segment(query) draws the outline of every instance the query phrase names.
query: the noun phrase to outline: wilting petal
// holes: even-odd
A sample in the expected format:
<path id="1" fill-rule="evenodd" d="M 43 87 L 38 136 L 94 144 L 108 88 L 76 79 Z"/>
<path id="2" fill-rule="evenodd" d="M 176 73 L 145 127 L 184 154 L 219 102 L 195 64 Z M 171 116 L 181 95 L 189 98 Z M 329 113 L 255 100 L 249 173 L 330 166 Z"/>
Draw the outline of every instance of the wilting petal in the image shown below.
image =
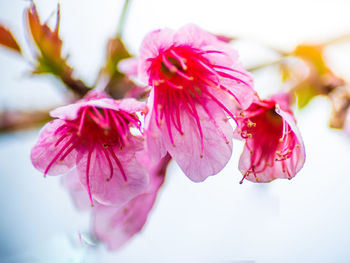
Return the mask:
<path id="1" fill-rule="evenodd" d="M 69 171 L 75 164 L 76 155 L 77 155 L 75 148 L 67 155 L 65 156 L 64 161 L 60 159 L 74 142 L 71 136 L 65 135 L 64 131 L 60 132 L 59 129 L 65 122 L 61 120 L 53 120 L 45 125 L 42 130 L 39 137 L 38 141 L 32 149 L 31 154 L 31 158 L 32 162 L 36 169 L 46 174 L 52 175 L 56 175 L 63 174 Z"/>
<path id="2" fill-rule="evenodd" d="M 128 141 L 130 144 L 121 149 L 114 147 L 109 147 L 105 148 L 96 146 L 94 150 L 88 149 L 84 150 L 80 150 L 77 159 L 77 167 L 81 182 L 90 193 L 93 199 L 102 204 L 107 205 L 119 206 L 124 204 L 137 195 L 145 191 L 148 184 L 148 177 L 145 171 L 136 160 L 135 153 L 143 148 L 143 143 L 142 139 L 131 137 Z"/>

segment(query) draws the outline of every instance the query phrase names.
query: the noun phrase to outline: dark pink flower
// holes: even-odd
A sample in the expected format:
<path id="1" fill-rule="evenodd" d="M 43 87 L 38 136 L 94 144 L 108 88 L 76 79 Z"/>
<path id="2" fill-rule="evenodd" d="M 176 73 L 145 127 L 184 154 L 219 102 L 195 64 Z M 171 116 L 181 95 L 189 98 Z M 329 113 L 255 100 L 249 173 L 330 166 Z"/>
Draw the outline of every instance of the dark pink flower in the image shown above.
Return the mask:
<path id="1" fill-rule="evenodd" d="M 257 100 L 246 110 L 241 111 L 237 118 L 238 124 L 236 131 L 240 137 L 246 140 L 246 144 L 240 159 L 239 168 L 244 176 L 241 182 L 245 179 L 255 182 L 269 182 L 277 178 L 286 178 L 291 179 L 302 167 L 305 161 L 305 152 L 302 139 L 289 105 L 289 95 L 282 95 L 275 96 L 268 100 Z"/>
<path id="2" fill-rule="evenodd" d="M 31 158 L 34 166 L 46 175 L 57 175 L 66 173 L 76 166 L 80 180 L 87 190 L 91 203 L 93 199 L 103 204 L 121 205 L 128 201 L 144 190 L 148 183 L 148 177 L 135 158 L 135 153 L 143 149 L 143 138 L 139 136 L 133 136 L 130 131 L 131 126 L 140 129 L 141 124 L 135 112 L 145 110 L 145 105 L 133 99 L 127 99 L 116 101 L 107 97 L 102 93 L 90 93 L 86 98 L 76 103 L 57 108 L 50 113 L 52 117 L 58 118 L 46 124 L 41 133 L 38 141 L 31 151 Z"/>
<path id="3" fill-rule="evenodd" d="M 217 173 L 227 164 L 232 152 L 232 128 L 229 123 L 227 116 L 234 118 L 233 112 L 237 107 L 246 108 L 251 104 L 255 93 L 252 87 L 252 78 L 242 67 L 238 60 L 236 51 L 213 35 L 193 25 L 188 25 L 175 32 L 168 29 L 154 31 L 145 38 L 141 47 L 139 66 L 139 78 L 153 87 L 148 103 L 150 112 L 146 115 L 147 146 L 151 155 L 159 159 L 168 152 L 177 162 L 188 177 L 194 181 L 202 181 L 209 176 Z"/>

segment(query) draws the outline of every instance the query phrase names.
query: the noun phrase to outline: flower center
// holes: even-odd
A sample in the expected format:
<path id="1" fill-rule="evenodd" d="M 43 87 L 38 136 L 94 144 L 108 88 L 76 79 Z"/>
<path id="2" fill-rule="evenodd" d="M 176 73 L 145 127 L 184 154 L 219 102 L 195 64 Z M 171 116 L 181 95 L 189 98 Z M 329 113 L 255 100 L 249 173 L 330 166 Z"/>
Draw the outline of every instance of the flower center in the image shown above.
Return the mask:
<path id="1" fill-rule="evenodd" d="M 59 147 L 57 153 L 47 167 L 44 174 L 47 174 L 52 165 L 59 161 L 63 161 L 73 150 L 77 148 L 87 154 L 86 175 L 86 183 L 91 203 L 93 204 L 89 180 L 89 172 L 91 164 L 91 156 L 94 151 L 108 163 L 110 173 L 106 180 L 109 181 L 112 179 L 114 172 L 114 162 L 119 169 L 124 180 L 127 181 L 127 178 L 123 168 L 115 152 L 115 146 L 121 149 L 128 145 L 128 138 L 130 134 L 129 126 L 134 126 L 141 131 L 141 123 L 135 114 L 131 114 L 121 110 L 117 111 L 105 108 L 101 109 L 94 106 L 85 106 L 80 110 L 78 118 L 74 120 L 65 120 L 65 123 L 56 130 L 54 135 L 59 135 L 54 147 Z"/>
<path id="2" fill-rule="evenodd" d="M 154 102 L 155 122 L 159 128 L 164 120 L 170 140 L 174 146 L 173 132 L 172 127 L 174 127 L 176 132 L 183 136 L 184 134 L 181 120 L 181 116 L 183 112 L 189 115 L 196 124 L 197 130 L 201 139 L 201 156 L 202 158 L 204 149 L 203 142 L 203 133 L 200 120 L 202 116 L 199 116 L 197 106 L 200 105 L 210 119 L 218 129 L 223 139 L 228 143 L 228 141 L 216 122 L 207 106 L 209 101 L 213 101 L 228 115 L 234 119 L 233 113 L 224 106 L 219 99 L 214 96 L 215 92 L 220 91 L 238 101 L 236 97 L 226 86 L 221 83 L 221 79 L 225 78 L 243 83 L 251 88 L 249 84 L 234 76 L 233 72 L 241 75 L 245 75 L 245 73 L 229 68 L 218 65 L 209 61 L 208 56 L 211 53 L 219 53 L 224 56 L 227 54 L 217 51 L 204 51 L 188 46 L 173 46 L 168 49 L 161 51 L 157 57 L 149 59 L 150 65 L 148 70 L 149 76 L 149 83 L 154 89 Z"/>

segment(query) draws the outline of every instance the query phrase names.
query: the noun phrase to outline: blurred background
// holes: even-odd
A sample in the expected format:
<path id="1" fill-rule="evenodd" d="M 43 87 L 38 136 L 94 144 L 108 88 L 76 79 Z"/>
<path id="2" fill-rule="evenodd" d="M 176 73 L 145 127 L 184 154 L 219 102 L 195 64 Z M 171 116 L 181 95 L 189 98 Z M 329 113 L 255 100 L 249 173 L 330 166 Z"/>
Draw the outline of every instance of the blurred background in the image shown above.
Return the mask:
<path id="1" fill-rule="evenodd" d="M 202 262 L 242 263 L 300 262 L 350 262 L 350 195 L 349 155 L 350 139 L 343 131 L 330 129 L 327 124 L 332 107 L 326 98 L 317 97 L 305 109 L 296 111 L 296 117 L 303 136 L 307 155 L 305 166 L 293 180 L 278 180 L 268 184 L 254 184 L 248 181 L 240 185 L 241 175 L 237 167 L 243 144 L 235 141 L 232 159 L 221 173 L 199 184 L 191 182 L 174 162 L 169 166 L 166 182 L 143 230 L 118 252 L 109 252 L 101 245 L 96 246 L 88 242 L 79 243 L 79 233 L 85 236 L 89 227 L 88 214 L 76 211 L 58 177 L 44 178 L 31 164 L 29 155 L 38 135 L 39 129 L 0 134 L 0 263 L 21 262 L 25 263 L 50 262 L 58 263 L 127 262 Z M 234 0 L 196 1 L 133 0 L 130 5 L 123 38 L 130 51 L 136 55 L 143 37 L 151 30 L 166 27 L 176 29 L 191 22 L 213 33 L 224 34 L 239 38 L 232 45 L 238 49 L 243 65 L 250 67 L 274 60 L 279 56 L 270 47 L 291 52 L 297 44 L 322 42 L 350 33 L 350 1 L 343 0 L 263 1 L 254 0 L 238 1 Z M 61 6 L 60 34 L 63 41 L 63 54 L 69 54 L 68 62 L 75 68 L 75 75 L 92 86 L 104 61 L 107 39 L 116 34 L 118 21 L 124 1 L 118 0 L 36 0 L 38 11 L 43 21 L 51 16 L 59 2 Z M 24 110 L 45 109 L 63 104 L 67 96 L 63 84 L 49 75 L 31 76 L 31 64 L 13 52 L 0 47 L 0 110 L 19 109 Z M 25 56 L 30 57 L 32 52 L 26 44 L 31 40 L 25 30 L 24 11 L 31 2 L 22 0 L 0 0 L 0 22 L 9 27 L 21 44 Z M 325 52 L 326 59 L 333 72 L 348 81 L 350 77 L 350 42 L 342 42 L 328 47 Z M 256 89 L 264 97 L 283 88 L 277 67 L 271 66 L 254 73 Z"/>

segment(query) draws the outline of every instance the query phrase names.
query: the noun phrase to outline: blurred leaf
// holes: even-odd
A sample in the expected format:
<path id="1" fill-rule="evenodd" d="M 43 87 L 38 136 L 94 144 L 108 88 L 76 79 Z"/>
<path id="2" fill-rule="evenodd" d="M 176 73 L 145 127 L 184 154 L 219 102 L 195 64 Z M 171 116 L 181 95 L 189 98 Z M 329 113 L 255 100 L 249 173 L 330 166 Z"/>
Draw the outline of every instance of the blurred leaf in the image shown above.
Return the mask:
<path id="1" fill-rule="evenodd" d="M 2 25 L 0 25 L 0 44 L 17 52 L 21 54 L 21 49 L 14 37 L 12 33 L 6 28 Z"/>
<path id="2" fill-rule="evenodd" d="M 297 105 L 299 109 L 303 108 L 310 102 L 313 97 L 317 96 L 317 92 L 314 86 L 306 84 L 301 86 L 297 89 L 296 88 L 295 94 L 297 98 Z"/>
<path id="3" fill-rule="evenodd" d="M 329 94 L 329 98 L 332 106 L 331 118 L 330 116 L 329 124 L 331 128 L 340 129 L 344 127 L 345 122 L 350 106 L 350 86 L 340 86 L 333 91 Z"/>
<path id="4" fill-rule="evenodd" d="M 299 45 L 291 54 L 295 56 L 303 61 L 307 68 L 307 75 L 295 83 L 292 89 L 294 91 L 297 98 L 297 106 L 300 108 L 304 108 L 315 96 L 322 95 L 326 95 L 326 96 L 336 88 L 344 84 L 344 80 L 336 76 L 329 68 L 324 58 L 324 45 Z M 288 68 L 282 69 L 282 77 L 283 81 L 287 81 L 293 73 L 293 69 L 286 67 Z"/>
<path id="5" fill-rule="evenodd" d="M 65 71 L 70 70 L 70 67 L 66 64 L 66 60 L 62 58 L 61 52 L 62 48 L 62 41 L 59 36 L 59 28 L 60 10 L 58 5 L 57 12 L 57 16 L 56 25 L 53 31 L 46 23 L 42 24 L 36 9 L 36 7 L 33 2 L 30 7 L 25 12 L 27 19 L 28 24 L 31 35 L 41 55 L 38 58 L 39 65 L 35 73 L 53 73 L 57 75 L 61 75 Z"/>
<path id="6" fill-rule="evenodd" d="M 119 72 L 117 66 L 120 61 L 127 58 L 131 57 L 124 44 L 120 38 L 113 38 L 108 41 L 107 50 L 107 55 L 106 64 L 105 68 L 110 76 L 112 76 L 121 74 L 123 73 Z"/>
<path id="7" fill-rule="evenodd" d="M 26 19 L 27 17 L 28 28 L 35 44 L 39 52 L 36 58 L 38 63 L 33 73 L 37 74 L 48 73 L 56 75 L 68 88 L 81 97 L 85 95 L 90 90 L 81 80 L 73 78 L 73 69 L 67 64 L 66 59 L 62 57 L 62 41 L 59 36 L 60 6 L 57 7 L 56 18 L 56 24 L 54 29 L 51 29 L 47 24 L 41 22 L 35 4 L 32 2 L 30 7 L 25 11 Z"/>
<path id="8" fill-rule="evenodd" d="M 320 76 L 328 72 L 328 69 L 324 60 L 323 55 L 323 46 L 321 45 L 298 45 L 292 54 L 304 60 L 306 60 L 314 66 Z"/>
<path id="9" fill-rule="evenodd" d="M 107 55 L 106 62 L 104 67 L 101 71 L 101 76 L 109 78 L 105 88 L 106 92 L 110 94 L 114 98 L 119 99 L 124 97 L 136 84 L 132 81 L 123 73 L 118 70 L 118 65 L 121 60 L 131 57 L 122 40 L 118 37 L 112 38 L 108 41 L 107 48 Z"/>

